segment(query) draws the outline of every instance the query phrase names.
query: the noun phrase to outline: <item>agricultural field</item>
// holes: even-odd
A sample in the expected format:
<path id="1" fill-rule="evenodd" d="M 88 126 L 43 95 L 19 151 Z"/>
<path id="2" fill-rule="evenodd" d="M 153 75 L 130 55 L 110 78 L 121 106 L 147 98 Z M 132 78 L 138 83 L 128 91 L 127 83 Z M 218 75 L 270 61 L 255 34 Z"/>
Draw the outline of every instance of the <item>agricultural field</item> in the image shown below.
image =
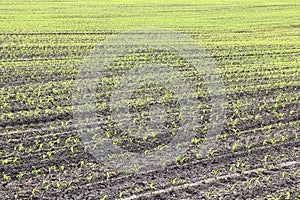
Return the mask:
<path id="1" fill-rule="evenodd" d="M 213 0 L 209 1 L 181 0 L 148 0 L 75 1 L 61 0 L 50 1 L 26 0 L 0 1 L 0 199 L 210 199 L 300 199 L 300 4 L 295 0 L 269 0 L 263 1 Z M 209 67 L 201 73 L 196 68 L 197 64 Z M 95 71 L 101 60 L 105 60 L 101 69 Z M 113 149 L 117 147 L 124 150 L 121 155 Z M 122 103 L 128 105 L 127 110 L 119 107 Z M 182 134 L 176 144 L 171 143 Z M 134 86 L 130 85 L 133 81 L 140 83 Z"/>

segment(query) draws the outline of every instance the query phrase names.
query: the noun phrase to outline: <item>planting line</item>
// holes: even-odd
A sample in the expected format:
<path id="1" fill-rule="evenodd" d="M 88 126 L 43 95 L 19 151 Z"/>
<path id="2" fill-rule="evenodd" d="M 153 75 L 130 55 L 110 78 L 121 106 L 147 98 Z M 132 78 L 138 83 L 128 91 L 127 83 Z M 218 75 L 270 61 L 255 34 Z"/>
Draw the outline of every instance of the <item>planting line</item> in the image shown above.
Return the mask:
<path id="1" fill-rule="evenodd" d="M 254 169 L 242 172 L 243 173 L 235 173 L 221 176 L 214 178 L 209 178 L 205 180 L 198 181 L 193 183 L 176 186 L 168 188 L 150 192 L 142 193 L 144 194 L 135 195 L 125 198 L 119 199 L 122 200 L 130 200 L 157 195 L 177 190 L 184 189 L 190 187 L 194 187 L 202 185 L 200 184 L 205 184 L 214 182 L 217 180 L 225 179 L 230 178 L 236 178 L 242 175 L 245 175 L 250 174 L 259 170 L 260 172 L 267 171 L 269 171 L 267 169 L 263 168 L 256 168 L 258 169 Z M 290 161 L 292 162 L 283 163 L 278 166 L 279 168 L 292 166 L 298 164 L 300 163 L 296 161 L 295 161 Z"/>

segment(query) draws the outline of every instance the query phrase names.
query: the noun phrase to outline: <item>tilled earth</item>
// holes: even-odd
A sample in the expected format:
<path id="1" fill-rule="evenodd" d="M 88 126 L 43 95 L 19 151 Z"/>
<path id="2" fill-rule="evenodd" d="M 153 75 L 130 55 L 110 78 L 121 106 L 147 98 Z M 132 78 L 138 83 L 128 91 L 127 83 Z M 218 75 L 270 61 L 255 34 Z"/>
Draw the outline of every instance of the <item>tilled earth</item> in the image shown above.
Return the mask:
<path id="1" fill-rule="evenodd" d="M 203 141 L 210 113 L 209 99 L 205 95 L 198 98 L 202 106 L 198 109 L 204 114 L 195 141 L 191 143 L 182 156 L 182 160 L 175 160 L 163 167 L 144 172 L 121 171 L 97 161 L 80 141 L 80 130 L 74 122 L 72 112 L 72 87 L 77 71 L 76 65 L 80 64 L 82 59 L 90 53 L 97 43 L 111 33 L 98 32 L 87 35 L 76 34 L 76 38 L 85 38 L 90 44 L 75 46 L 72 51 L 52 46 L 48 52 L 38 45 L 34 48 L 25 47 L 21 50 L 9 46 L 2 50 L 1 59 L 1 106 L 0 147 L 1 172 L 0 199 L 207 199 L 296 199 L 300 197 L 300 160 L 299 156 L 300 140 L 300 74 L 299 67 L 294 65 L 280 69 L 273 66 L 265 65 L 259 67 L 251 65 L 256 62 L 255 55 L 250 54 L 248 46 L 241 46 L 231 49 L 211 47 L 215 55 L 211 56 L 220 67 L 220 74 L 223 78 L 226 90 L 227 107 L 225 117 L 226 121 L 216 140 Z M 115 129 L 109 122 L 110 110 L 106 103 L 109 99 L 108 80 L 107 85 L 103 84 L 98 89 L 98 117 L 103 119 L 99 125 L 109 133 Z M 283 63 L 288 59 L 299 59 L 299 48 L 292 47 L 283 49 L 279 53 L 261 54 L 261 59 L 265 61 L 275 58 Z M 124 70 L 123 66 L 127 66 L 139 61 L 147 61 L 143 51 L 142 55 L 129 54 L 126 58 L 113 64 L 121 69 L 109 71 L 106 75 L 110 81 Z M 170 135 L 166 136 L 157 134 L 157 139 L 140 143 L 141 147 L 129 145 L 128 150 L 141 152 L 148 148 L 153 148 L 165 139 L 170 139 Z M 179 59 L 175 66 L 188 75 L 197 88 L 203 87 L 201 78 L 195 78 L 185 61 Z M 150 58 L 160 62 L 169 62 L 175 59 L 173 54 L 157 53 L 151 52 Z M 211 151 L 203 155 L 201 150 L 207 143 L 212 142 L 214 147 Z M 15 34 L 12 40 L 30 39 L 38 36 L 32 34 L 26 36 Z M 75 35 L 59 34 L 60 40 L 66 43 Z M 235 52 L 234 59 L 225 53 L 229 50 Z M 152 97 L 158 97 L 166 93 L 155 92 Z M 175 109 L 173 99 L 169 99 L 169 106 Z M 122 143 L 124 147 L 131 138 L 127 137 Z M 198 32 L 187 32 L 195 38 Z M 143 112 L 147 110 L 145 106 L 138 111 Z M 43 35 L 39 37 L 46 40 L 48 36 Z M 227 62 L 236 62 L 228 67 Z M 110 138 L 119 138 L 119 133 Z M 179 120 L 175 116 L 174 121 Z M 260 46 L 255 48 L 265 48 Z"/>

